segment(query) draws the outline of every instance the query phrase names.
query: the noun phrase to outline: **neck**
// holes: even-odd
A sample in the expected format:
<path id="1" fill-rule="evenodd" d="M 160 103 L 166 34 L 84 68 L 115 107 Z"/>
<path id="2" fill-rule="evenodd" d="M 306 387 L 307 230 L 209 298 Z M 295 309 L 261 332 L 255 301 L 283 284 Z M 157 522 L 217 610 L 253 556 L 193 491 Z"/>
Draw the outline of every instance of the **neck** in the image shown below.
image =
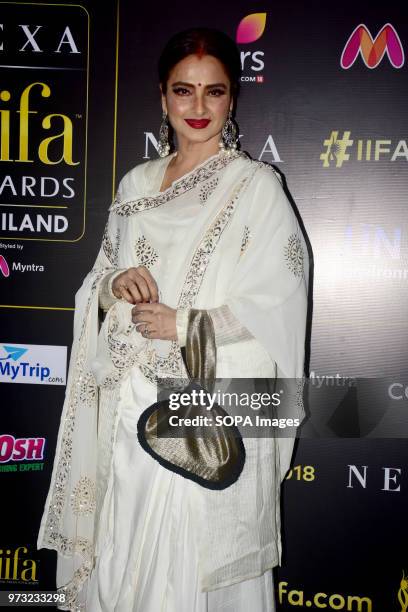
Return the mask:
<path id="1" fill-rule="evenodd" d="M 181 168 L 185 167 L 189 167 L 193 168 L 210 157 L 217 154 L 220 151 L 219 146 L 219 134 L 217 136 L 204 143 L 195 143 L 190 141 L 186 141 L 182 139 L 178 140 L 177 154 L 174 161 L 174 165 Z"/>

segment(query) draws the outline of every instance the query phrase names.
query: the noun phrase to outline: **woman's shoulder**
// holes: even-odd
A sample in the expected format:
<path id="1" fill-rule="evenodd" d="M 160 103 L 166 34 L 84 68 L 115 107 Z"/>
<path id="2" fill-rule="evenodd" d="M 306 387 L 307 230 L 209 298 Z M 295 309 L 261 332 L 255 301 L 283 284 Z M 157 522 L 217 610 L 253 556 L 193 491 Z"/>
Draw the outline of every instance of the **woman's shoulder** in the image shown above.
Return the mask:
<path id="1" fill-rule="evenodd" d="M 246 152 L 246 156 L 250 163 L 256 170 L 254 177 L 257 180 L 263 180 L 276 182 L 277 178 L 282 185 L 282 177 L 278 170 L 277 170 L 269 163 L 262 160 L 253 159 Z"/>
<path id="2" fill-rule="evenodd" d="M 141 162 L 133 167 L 125 173 L 120 182 L 118 190 L 118 196 L 121 199 L 126 198 L 141 197 L 146 193 L 150 192 L 151 186 L 156 184 L 156 179 L 161 173 L 163 166 L 167 164 L 169 156 L 146 160 Z M 251 183 L 252 182 L 254 186 L 260 183 L 266 188 L 279 187 L 282 183 L 282 178 L 279 172 L 270 164 L 261 160 L 253 159 L 246 151 L 240 153 L 239 158 L 243 164 L 242 169 L 247 168 L 250 173 L 254 170 Z"/>
<path id="3" fill-rule="evenodd" d="M 272 194 L 282 189 L 283 182 L 281 174 L 270 163 L 254 158 L 246 151 L 240 151 L 239 163 L 241 164 L 242 172 L 243 176 L 247 176 L 249 180 L 247 187 L 250 193 L 256 193 L 263 191 Z"/>
<path id="4" fill-rule="evenodd" d="M 247 189 L 247 195 L 250 201 L 248 208 L 249 215 L 250 214 L 263 219 L 270 215 L 272 219 L 278 216 L 291 218 L 294 213 L 292 204 L 291 204 L 287 194 L 287 187 L 280 172 L 269 163 L 260 160 L 250 159 L 254 171 L 251 175 L 251 179 Z"/>
<path id="5" fill-rule="evenodd" d="M 125 173 L 120 182 L 118 192 L 122 195 L 130 196 L 143 193 L 148 185 L 151 185 L 157 173 L 165 162 L 167 158 L 160 158 L 151 159 L 141 162 L 133 167 Z"/>

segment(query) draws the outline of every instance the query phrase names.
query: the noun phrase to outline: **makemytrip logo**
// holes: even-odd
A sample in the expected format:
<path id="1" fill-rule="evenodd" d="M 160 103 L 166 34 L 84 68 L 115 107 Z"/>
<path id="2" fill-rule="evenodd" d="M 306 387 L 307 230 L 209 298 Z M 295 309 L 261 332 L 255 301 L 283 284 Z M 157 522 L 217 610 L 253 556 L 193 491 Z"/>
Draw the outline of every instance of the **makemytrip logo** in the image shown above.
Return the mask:
<path id="1" fill-rule="evenodd" d="M 66 381 L 67 347 L 63 346 L 7 344 L 0 344 L 0 382 L 13 383 L 65 385 Z"/>
<path id="2" fill-rule="evenodd" d="M 246 16 L 239 23 L 236 34 L 236 43 L 239 45 L 246 45 L 254 42 L 260 39 L 265 30 L 266 24 L 266 13 L 254 13 Z M 264 83 L 264 75 L 258 73 L 264 70 L 264 52 L 260 50 L 241 50 L 240 54 L 241 58 L 241 65 L 243 73 L 241 77 L 242 82 Z"/>

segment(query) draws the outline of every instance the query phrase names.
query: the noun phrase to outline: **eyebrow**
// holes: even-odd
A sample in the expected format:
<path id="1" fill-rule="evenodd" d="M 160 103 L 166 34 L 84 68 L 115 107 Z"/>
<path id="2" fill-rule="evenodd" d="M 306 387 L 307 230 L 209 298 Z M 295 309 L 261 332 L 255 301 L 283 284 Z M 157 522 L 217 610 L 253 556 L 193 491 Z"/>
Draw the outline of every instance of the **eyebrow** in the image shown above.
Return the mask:
<path id="1" fill-rule="evenodd" d="M 177 82 L 171 84 L 172 87 L 177 86 L 183 85 L 184 86 L 195 87 L 195 85 L 193 84 L 181 81 L 177 81 Z M 222 87 L 226 88 L 228 87 L 224 84 L 226 83 L 216 83 L 207 85 L 206 84 L 206 88 L 218 87 Z"/>

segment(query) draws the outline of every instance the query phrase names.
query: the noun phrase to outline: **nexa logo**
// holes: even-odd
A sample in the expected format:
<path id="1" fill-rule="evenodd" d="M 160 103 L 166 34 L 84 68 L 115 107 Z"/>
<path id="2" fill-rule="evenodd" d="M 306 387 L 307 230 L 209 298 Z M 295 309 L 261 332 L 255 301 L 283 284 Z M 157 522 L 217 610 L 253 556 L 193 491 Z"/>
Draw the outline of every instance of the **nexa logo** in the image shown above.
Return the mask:
<path id="1" fill-rule="evenodd" d="M 382 491 L 391 492 L 401 492 L 401 487 L 398 478 L 402 472 L 401 468 L 391 467 L 382 467 L 383 473 L 383 484 Z M 356 480 L 361 488 L 367 489 L 367 465 L 357 466 L 352 464 L 348 464 L 348 483 L 347 488 L 353 488 L 355 480 Z"/>
<path id="2" fill-rule="evenodd" d="M 358 25 L 351 34 L 344 47 L 340 60 L 340 64 L 343 69 L 349 69 L 354 63 L 359 53 L 360 54 L 367 68 L 374 69 L 379 65 L 383 58 L 386 52 L 391 64 L 394 68 L 401 68 L 404 64 L 405 58 L 401 41 L 394 27 L 390 23 L 386 23 L 381 29 L 374 40 L 367 27 L 363 24 Z"/>
<path id="3" fill-rule="evenodd" d="M 16 26 L 22 30 L 14 32 L 14 38 L 12 33 L 5 37 L 11 40 L 17 40 L 21 31 L 24 35 L 24 44 L 18 48 L 19 53 L 29 51 L 36 53 L 41 53 L 45 50 L 40 47 L 40 43 L 36 37 L 40 37 L 44 30 L 39 34 L 39 30 L 44 27 L 41 25 L 25 25 L 19 24 Z M 63 31 L 56 40 L 56 44 L 55 53 L 61 53 L 64 51 L 77 54 L 82 53 L 78 48 L 70 29 L 67 25 Z M 5 43 L 0 38 L 0 51 L 5 51 L 6 49 Z M 6 35 L 8 34 L 7 29 L 4 24 L 0 24 L 0 31 L 2 32 L 6 30 Z M 68 44 L 68 48 L 63 46 Z"/>

